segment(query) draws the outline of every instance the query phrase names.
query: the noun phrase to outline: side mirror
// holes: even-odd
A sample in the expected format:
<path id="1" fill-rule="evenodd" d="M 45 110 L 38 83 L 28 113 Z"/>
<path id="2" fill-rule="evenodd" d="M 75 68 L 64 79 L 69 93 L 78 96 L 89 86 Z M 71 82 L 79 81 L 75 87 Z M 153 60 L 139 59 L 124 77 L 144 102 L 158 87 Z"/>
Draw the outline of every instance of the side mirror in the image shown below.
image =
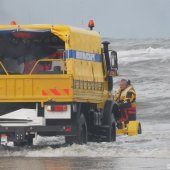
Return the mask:
<path id="1" fill-rule="evenodd" d="M 110 51 L 110 59 L 111 67 L 117 69 L 118 71 L 118 63 L 117 52 L 115 51 Z"/>
<path id="2" fill-rule="evenodd" d="M 117 76 L 118 74 L 118 63 L 117 52 L 115 51 L 109 51 L 109 56 L 110 60 L 111 70 L 110 75 L 113 76 Z"/>

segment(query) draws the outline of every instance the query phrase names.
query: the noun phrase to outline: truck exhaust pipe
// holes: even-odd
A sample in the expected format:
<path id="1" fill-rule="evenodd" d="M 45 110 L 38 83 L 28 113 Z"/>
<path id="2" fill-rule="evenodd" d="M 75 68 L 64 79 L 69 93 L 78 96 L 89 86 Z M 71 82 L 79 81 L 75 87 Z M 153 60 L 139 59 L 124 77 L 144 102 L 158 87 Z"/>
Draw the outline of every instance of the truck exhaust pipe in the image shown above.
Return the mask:
<path id="1" fill-rule="evenodd" d="M 104 41 L 103 43 L 102 41 L 103 47 L 103 51 L 105 56 L 106 62 L 107 71 L 110 71 L 111 69 L 110 61 L 109 56 L 109 51 L 108 47 L 110 43 L 109 41 Z"/>
<path id="2" fill-rule="evenodd" d="M 108 41 L 104 41 L 103 43 L 102 41 L 103 47 L 103 51 L 105 58 L 106 62 L 106 66 L 107 72 L 108 74 L 111 70 L 111 65 L 109 55 L 109 49 L 108 49 L 110 42 Z M 111 76 L 107 76 L 108 80 L 108 89 L 110 92 L 113 88 L 113 78 Z"/>

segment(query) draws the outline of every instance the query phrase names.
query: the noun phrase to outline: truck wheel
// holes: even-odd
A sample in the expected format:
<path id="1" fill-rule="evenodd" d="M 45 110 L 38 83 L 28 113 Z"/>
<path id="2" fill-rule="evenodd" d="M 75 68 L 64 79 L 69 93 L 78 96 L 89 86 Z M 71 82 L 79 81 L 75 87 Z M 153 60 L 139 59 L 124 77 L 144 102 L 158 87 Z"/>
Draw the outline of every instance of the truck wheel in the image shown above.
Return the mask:
<path id="1" fill-rule="evenodd" d="M 113 109 L 114 102 L 110 100 L 106 101 L 104 108 L 103 115 L 103 125 L 109 127 L 107 128 L 107 132 L 106 141 L 109 142 L 116 141 L 116 124 L 114 116 L 112 112 L 112 107 Z"/>
<path id="2" fill-rule="evenodd" d="M 87 129 L 86 124 L 84 124 L 81 126 L 81 130 L 79 136 L 76 138 L 78 138 L 77 143 L 80 144 L 87 144 Z"/>
<path id="3" fill-rule="evenodd" d="M 114 122 L 113 121 L 112 126 L 111 133 L 112 131 L 111 137 L 111 141 L 116 141 L 116 123 Z"/>
<path id="4" fill-rule="evenodd" d="M 71 145 L 74 143 L 79 144 L 86 144 L 87 142 L 87 127 L 85 118 L 83 114 L 81 114 L 79 121 L 79 123 L 78 132 L 76 136 L 65 136 L 65 143 Z"/>
<path id="5" fill-rule="evenodd" d="M 113 123 L 112 127 L 107 126 L 106 131 L 106 142 L 111 142 L 116 141 L 116 128 L 115 123 Z"/>
<path id="6" fill-rule="evenodd" d="M 85 118 L 83 114 L 80 115 L 79 124 L 78 131 L 75 142 L 76 143 L 81 145 L 82 144 L 86 144 L 87 142 L 87 126 Z"/>

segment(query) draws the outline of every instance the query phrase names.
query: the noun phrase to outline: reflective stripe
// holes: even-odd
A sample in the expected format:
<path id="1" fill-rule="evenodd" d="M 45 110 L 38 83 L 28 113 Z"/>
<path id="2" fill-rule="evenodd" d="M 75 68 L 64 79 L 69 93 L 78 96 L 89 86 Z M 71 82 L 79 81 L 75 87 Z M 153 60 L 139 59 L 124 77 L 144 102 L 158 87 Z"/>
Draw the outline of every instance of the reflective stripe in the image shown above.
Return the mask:
<path id="1" fill-rule="evenodd" d="M 71 50 L 67 50 L 66 53 L 66 58 L 71 58 L 83 60 L 92 61 L 98 62 L 102 62 L 102 55 L 101 54 L 89 53 L 81 51 Z"/>
<path id="2" fill-rule="evenodd" d="M 51 95 L 51 94 L 55 96 L 68 95 L 70 94 L 70 90 L 69 89 L 65 89 L 57 90 L 59 89 L 54 89 L 44 90 L 44 88 L 41 92 L 42 97 L 43 96 L 47 96 Z"/>
<path id="3" fill-rule="evenodd" d="M 42 96 L 47 96 L 48 95 L 46 91 L 44 90 L 42 90 Z"/>
<path id="4" fill-rule="evenodd" d="M 55 89 L 50 89 L 50 90 L 54 95 L 59 96 L 62 94 L 57 90 Z"/>
<path id="5" fill-rule="evenodd" d="M 64 89 L 62 90 L 66 93 L 65 94 L 69 95 L 69 89 Z"/>

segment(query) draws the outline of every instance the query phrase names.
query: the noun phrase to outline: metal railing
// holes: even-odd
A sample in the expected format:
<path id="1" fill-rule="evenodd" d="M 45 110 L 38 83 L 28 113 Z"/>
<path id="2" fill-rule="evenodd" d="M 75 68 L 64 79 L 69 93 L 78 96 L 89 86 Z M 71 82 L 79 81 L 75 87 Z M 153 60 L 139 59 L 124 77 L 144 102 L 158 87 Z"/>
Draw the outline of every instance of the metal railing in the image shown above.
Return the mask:
<path id="1" fill-rule="evenodd" d="M 0 60 L 0 65 L 3 69 L 7 76 L 8 74 L 9 76 L 8 72 L 1 61 Z"/>
<path id="2" fill-rule="evenodd" d="M 62 59 L 39 59 L 41 60 L 37 60 L 30 72 L 29 75 L 34 74 L 36 73 L 33 73 L 36 68 L 40 62 L 56 62 L 61 63 L 61 66 L 62 70 L 61 68 L 62 74 L 65 74 L 65 70 L 66 72 L 65 67 L 65 61 Z M 2 62 L 0 60 L 0 66 L 3 70 L 6 75 L 10 75 L 9 74 Z"/>
<path id="3" fill-rule="evenodd" d="M 62 69 L 62 74 L 66 73 L 65 72 L 65 68 L 64 70 L 65 65 L 63 60 L 61 59 L 39 59 L 41 60 L 37 60 L 30 72 L 29 74 L 31 75 L 31 73 L 32 75 L 35 69 L 38 65 L 40 62 L 58 62 L 59 63 L 60 61 Z M 38 74 L 38 73 L 37 72 L 37 74 Z"/>

